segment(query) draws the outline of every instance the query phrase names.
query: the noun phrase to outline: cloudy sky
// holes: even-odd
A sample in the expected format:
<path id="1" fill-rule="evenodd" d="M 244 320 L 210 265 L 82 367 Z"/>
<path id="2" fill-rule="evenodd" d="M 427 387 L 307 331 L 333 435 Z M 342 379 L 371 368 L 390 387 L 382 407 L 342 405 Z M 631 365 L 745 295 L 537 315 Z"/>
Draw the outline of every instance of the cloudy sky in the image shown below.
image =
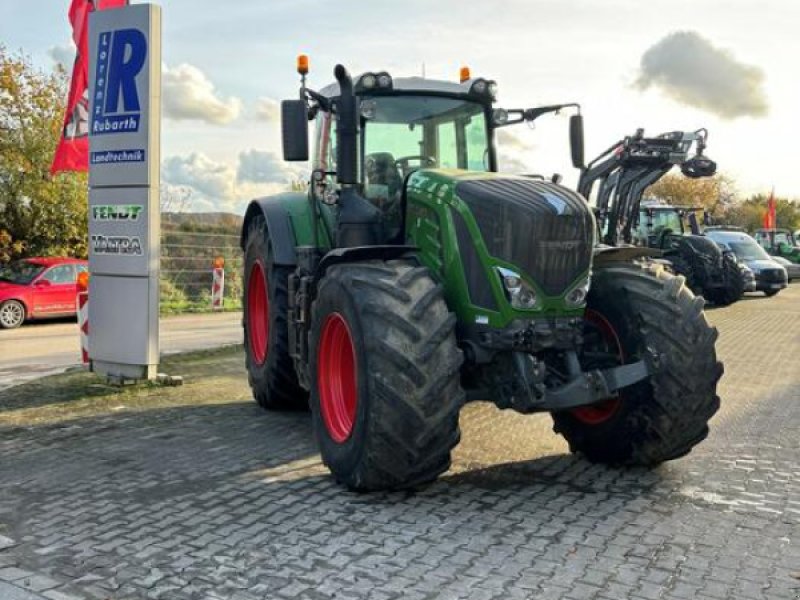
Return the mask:
<path id="1" fill-rule="evenodd" d="M 164 115 L 161 177 L 166 184 L 191 188 L 194 209 L 243 211 L 248 198 L 282 188 L 298 173 L 280 160 L 276 100 L 296 96 L 295 56 L 301 52 L 311 55 L 310 85 L 320 87 L 331 81 L 333 65 L 341 61 L 353 72 L 384 69 L 397 76 L 418 75 L 455 80 L 461 65 L 469 65 L 474 75 L 498 80 L 500 105 L 511 108 L 570 101 L 581 102 L 586 121 L 587 158 L 641 126 L 651 133 L 707 127 L 710 131 L 708 154 L 718 162 L 721 170 L 733 176 L 743 194 L 775 188 L 778 195 L 800 197 L 800 116 L 800 85 L 796 61 L 800 54 L 800 2 L 793 0 L 497 0 L 488 4 L 456 0 L 387 2 L 300 0 L 163 0 Z M 55 61 L 71 62 L 70 31 L 66 16 L 69 0 L 0 0 L 0 44 L 27 52 L 41 69 L 51 68 Z M 522 125 L 500 140 L 506 169 L 549 174 L 557 170 L 573 182 L 576 174 L 569 164 L 566 117 L 543 117 L 532 130 Z"/>

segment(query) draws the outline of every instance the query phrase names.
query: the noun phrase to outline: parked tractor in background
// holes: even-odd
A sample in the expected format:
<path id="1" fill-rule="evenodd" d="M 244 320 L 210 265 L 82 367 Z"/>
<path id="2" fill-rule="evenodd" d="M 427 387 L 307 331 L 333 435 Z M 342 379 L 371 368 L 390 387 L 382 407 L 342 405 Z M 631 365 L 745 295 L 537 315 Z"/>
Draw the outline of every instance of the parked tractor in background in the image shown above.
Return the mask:
<path id="1" fill-rule="evenodd" d="M 640 244 L 663 250 L 663 257 L 671 263 L 673 271 L 684 276 L 691 290 L 716 305 L 726 306 L 740 299 L 746 288 L 745 274 L 734 253 L 724 249 L 712 239 L 704 236 L 699 227 L 698 213 L 703 214 L 705 209 L 697 207 L 675 207 L 664 204 L 646 203 L 641 207 L 638 227 Z M 690 226 L 688 232 L 685 226 L 687 220 Z"/>
<path id="2" fill-rule="evenodd" d="M 284 159 L 308 161 L 308 121 L 315 123 L 309 191 L 255 199 L 247 209 L 241 241 L 245 254 L 244 327 L 247 369 L 255 400 L 268 409 L 310 407 L 322 459 L 339 481 L 353 490 L 403 489 L 432 480 L 449 468 L 451 451 L 460 439 L 459 412 L 466 401 L 485 400 L 523 413 L 548 412 L 572 448 L 595 462 L 651 466 L 686 454 L 708 434 L 708 421 L 720 405 L 715 389 L 723 370 L 715 355 L 716 330 L 705 321 L 702 300 L 694 297 L 679 277 L 635 261 L 649 249 L 597 246 L 595 217 L 583 197 L 556 182 L 496 173 L 495 131 L 560 110 L 578 110 L 576 103 L 508 111 L 494 106 L 497 84 L 462 72 L 461 82 L 392 77 L 388 72 L 369 72 L 353 78 L 341 64 L 335 68 L 335 83 L 317 92 L 306 87 L 307 59 L 297 63 L 302 79 L 299 99 L 281 102 Z M 579 113 L 569 118 L 573 165 L 583 168 L 583 126 Z"/>
<path id="3" fill-rule="evenodd" d="M 696 294 L 717 305 L 728 305 L 742 297 L 745 287 L 744 275 L 732 254 L 725 252 L 713 241 L 701 235 L 696 216 L 697 209 L 642 202 L 644 192 L 675 166 L 680 166 L 682 173 L 689 178 L 707 177 L 715 173 L 717 165 L 703 156 L 708 133 L 703 129 L 693 132 L 671 132 L 648 139 L 641 128 L 634 135 L 626 137 L 613 145 L 594 159 L 582 173 L 577 190 L 588 199 L 596 191 L 595 210 L 602 242 L 611 246 L 632 245 L 654 249 L 653 260 L 665 259 L 673 272 L 684 277 L 689 288 Z M 684 219 L 687 215 L 693 225 L 690 233 L 685 230 Z M 696 147 L 696 155 L 690 159 L 690 151 Z"/>
<path id="4" fill-rule="evenodd" d="M 794 233 L 788 229 L 757 229 L 754 234 L 755 240 L 770 254 L 774 256 L 782 257 L 794 263 L 800 263 L 800 246 Z"/>

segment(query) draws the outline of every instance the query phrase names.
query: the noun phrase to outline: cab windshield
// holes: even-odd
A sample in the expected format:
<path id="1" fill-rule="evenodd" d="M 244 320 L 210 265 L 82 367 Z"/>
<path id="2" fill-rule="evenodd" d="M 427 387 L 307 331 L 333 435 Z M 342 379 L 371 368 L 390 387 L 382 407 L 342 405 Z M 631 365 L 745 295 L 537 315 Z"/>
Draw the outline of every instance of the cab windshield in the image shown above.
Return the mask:
<path id="1" fill-rule="evenodd" d="M 646 245 L 648 240 L 654 237 L 658 237 L 663 231 L 669 229 L 672 233 L 677 235 L 682 233 L 683 229 L 681 216 L 676 211 L 658 210 L 651 210 L 649 211 L 645 209 L 640 212 L 640 217 L 638 227 L 638 235 L 642 242 Z"/>
<path id="2" fill-rule="evenodd" d="M 364 196 L 385 212 L 388 222 L 399 226 L 403 184 L 406 177 L 415 170 L 422 168 L 448 168 L 478 171 L 490 171 L 492 167 L 488 129 L 483 104 L 456 98 L 420 95 L 364 97 L 360 104 L 363 163 L 361 174 Z"/>
<path id="3" fill-rule="evenodd" d="M 26 285 L 30 283 L 44 270 L 44 266 L 22 260 L 13 262 L 6 266 L 0 269 L 0 281 L 4 281 L 22 285 Z"/>
<path id="4" fill-rule="evenodd" d="M 734 254 L 741 260 L 769 260 L 770 256 L 765 252 L 763 248 L 754 241 L 750 240 L 741 240 L 743 241 L 730 242 L 729 245 Z"/>
<path id="5" fill-rule="evenodd" d="M 416 168 L 425 167 L 455 168 L 482 171 L 490 171 L 489 156 L 489 138 L 483 105 L 474 102 L 444 97 L 410 95 L 366 98 L 361 103 L 362 127 L 365 161 L 365 176 L 369 176 L 368 169 L 370 161 L 388 163 L 403 175 Z"/>

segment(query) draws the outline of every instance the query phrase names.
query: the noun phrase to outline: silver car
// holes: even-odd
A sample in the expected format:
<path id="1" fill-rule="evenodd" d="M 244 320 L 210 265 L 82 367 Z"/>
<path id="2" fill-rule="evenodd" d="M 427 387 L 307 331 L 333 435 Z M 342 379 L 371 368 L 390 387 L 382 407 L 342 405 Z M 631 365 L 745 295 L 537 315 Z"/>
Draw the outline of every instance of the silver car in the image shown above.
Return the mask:
<path id="1" fill-rule="evenodd" d="M 794 280 L 800 279 L 800 264 L 796 264 L 785 258 L 776 256 L 771 256 L 772 260 L 780 264 L 787 271 L 788 281 L 791 282 Z"/>
<path id="2" fill-rule="evenodd" d="M 740 263 L 744 263 L 755 275 L 756 283 L 756 290 L 762 291 L 768 296 L 772 296 L 788 286 L 788 277 L 786 269 L 771 256 L 749 235 L 740 231 L 716 229 L 705 230 L 705 235 L 725 249 L 733 252 Z"/>

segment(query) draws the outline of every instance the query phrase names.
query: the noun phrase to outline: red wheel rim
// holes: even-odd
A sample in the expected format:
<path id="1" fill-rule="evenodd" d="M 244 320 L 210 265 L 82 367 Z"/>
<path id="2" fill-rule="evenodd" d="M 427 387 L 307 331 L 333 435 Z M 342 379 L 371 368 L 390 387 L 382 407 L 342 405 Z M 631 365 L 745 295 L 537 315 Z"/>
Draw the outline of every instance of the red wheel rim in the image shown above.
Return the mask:
<path id="1" fill-rule="evenodd" d="M 320 399 L 320 407 L 322 419 L 330 437 L 337 443 L 342 443 L 350 437 L 354 426 L 357 407 L 357 378 L 355 349 L 347 322 L 339 313 L 332 313 L 327 316 L 323 325 L 317 356 L 317 382 Z"/>
<path id="2" fill-rule="evenodd" d="M 581 407 L 571 410 L 572 415 L 581 422 L 588 425 L 599 425 L 611 419 L 617 412 L 621 404 L 621 400 L 618 396 L 594 405 Z M 613 326 L 602 314 L 587 308 L 584 319 L 596 327 L 611 349 L 615 349 L 619 358 L 620 364 L 624 364 L 624 356 L 620 340 Z"/>
<path id="3" fill-rule="evenodd" d="M 261 261 L 257 261 L 252 265 L 248 279 L 247 300 L 248 340 L 251 353 L 257 365 L 261 366 L 265 362 L 268 350 L 269 330 L 269 304 L 266 275 Z"/>

